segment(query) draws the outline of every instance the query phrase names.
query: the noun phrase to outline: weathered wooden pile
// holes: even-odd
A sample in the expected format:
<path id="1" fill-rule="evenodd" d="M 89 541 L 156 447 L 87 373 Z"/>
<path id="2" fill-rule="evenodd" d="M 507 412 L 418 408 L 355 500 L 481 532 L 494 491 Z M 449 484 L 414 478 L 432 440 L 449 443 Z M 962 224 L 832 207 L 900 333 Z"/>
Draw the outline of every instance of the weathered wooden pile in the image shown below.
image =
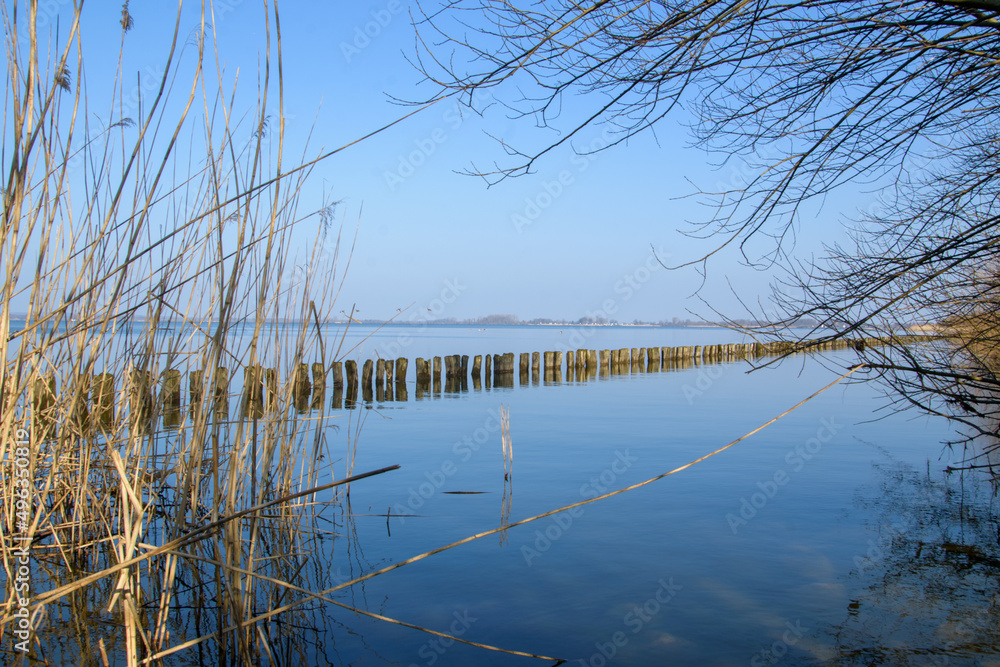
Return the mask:
<path id="1" fill-rule="evenodd" d="M 551 351 L 515 354 L 474 355 L 456 355 L 415 359 L 415 392 L 417 401 L 432 393 L 467 391 L 470 378 L 475 390 L 515 387 L 515 372 L 521 385 L 545 382 L 581 381 L 601 376 L 679 370 L 702 364 L 720 363 L 800 351 L 820 351 L 882 345 L 883 339 L 861 338 L 820 342 L 803 349 L 790 342 L 720 344 L 692 346 Z M 332 409 L 356 407 L 359 395 L 364 403 L 408 401 L 408 359 L 365 359 L 359 375 L 357 360 L 335 361 L 327 367 L 320 363 L 297 363 L 282 385 L 276 369 L 254 365 L 243 368 L 242 404 L 256 415 L 278 404 L 282 397 L 290 398 L 297 411 L 304 412 L 324 407 L 328 376 L 332 376 Z M 154 414 L 157 404 L 164 416 L 164 425 L 170 427 L 181 423 L 182 375 L 178 369 L 168 369 L 159 374 L 137 368 L 125 375 L 120 390 L 116 390 L 116 378 L 110 373 L 80 376 L 66 388 L 71 402 L 71 419 L 109 425 L 114 423 L 116 397 L 127 404 L 129 415 L 139 419 Z M 228 415 L 230 396 L 230 370 L 219 366 L 214 372 L 198 369 L 189 371 L 187 391 L 189 403 L 211 400 L 217 411 Z M 33 413 L 43 417 L 52 411 L 57 397 L 56 375 L 49 372 L 36 380 L 30 396 Z"/>

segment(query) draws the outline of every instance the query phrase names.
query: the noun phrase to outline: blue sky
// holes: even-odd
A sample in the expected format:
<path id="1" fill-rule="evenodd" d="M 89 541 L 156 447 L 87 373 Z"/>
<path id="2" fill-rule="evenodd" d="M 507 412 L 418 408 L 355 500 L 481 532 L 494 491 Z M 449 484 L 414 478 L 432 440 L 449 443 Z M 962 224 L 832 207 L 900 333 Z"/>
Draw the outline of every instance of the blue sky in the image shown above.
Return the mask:
<path id="1" fill-rule="evenodd" d="M 483 180 L 455 173 L 476 164 L 483 167 L 506 157 L 487 132 L 515 145 L 531 146 L 556 134 L 535 129 L 530 119 L 511 120 L 498 104 L 488 107 L 483 118 L 446 100 L 371 139 L 323 161 L 315 170 L 301 208 L 320 208 L 323 195 L 339 201 L 338 218 L 350 231 L 360 221 L 357 245 L 337 308 L 357 307 L 362 318 L 388 318 L 409 305 L 412 317 L 432 309 L 440 317 L 467 318 L 495 313 L 570 319 L 601 313 L 622 321 L 689 318 L 688 309 L 709 316 L 709 309 L 691 295 L 702 282 L 695 270 L 665 271 L 654 262 L 652 248 L 674 263 L 693 259 L 710 247 L 680 235 L 686 221 L 704 221 L 711 211 L 690 197 L 698 186 L 710 191 L 740 183 L 745 176 L 737 163 L 713 170 L 710 156 L 691 146 L 683 110 L 656 129 L 610 150 L 584 159 L 567 147 L 547 155 L 532 174 L 487 188 Z M 349 142 L 411 110 L 390 102 L 389 97 L 417 99 L 433 93 L 403 56 L 413 52 L 414 34 L 407 1 L 347 2 L 305 1 L 281 4 L 281 18 L 287 140 L 286 159 L 300 154 L 311 131 L 308 153 L 316 154 Z M 239 71 L 236 111 L 252 112 L 265 45 L 263 10 L 259 2 L 228 0 L 215 2 L 219 54 L 230 85 Z M 176 5 L 138 1 L 130 5 L 136 27 L 125 36 L 123 69 L 128 76 L 151 77 L 166 57 L 175 17 Z M 85 72 L 91 108 L 110 85 L 121 41 L 119 2 L 86 4 L 84 26 Z M 712 261 L 701 296 L 731 316 L 743 316 L 729 290 L 752 302 L 766 295 L 770 275 L 738 266 L 736 254 L 728 252 Z M 866 201 L 861 197 L 808 208 L 799 228 L 797 253 L 805 258 L 820 251 L 820 242 L 841 239 L 837 226 L 842 212 Z M 293 243 L 305 256 L 313 247 L 316 228 L 307 222 Z M 181 36 L 198 26 L 198 5 L 188 2 L 181 17 Z M 600 125 L 583 133 L 576 146 L 583 149 L 603 139 Z M 60 3 L 68 16 L 72 4 Z"/>

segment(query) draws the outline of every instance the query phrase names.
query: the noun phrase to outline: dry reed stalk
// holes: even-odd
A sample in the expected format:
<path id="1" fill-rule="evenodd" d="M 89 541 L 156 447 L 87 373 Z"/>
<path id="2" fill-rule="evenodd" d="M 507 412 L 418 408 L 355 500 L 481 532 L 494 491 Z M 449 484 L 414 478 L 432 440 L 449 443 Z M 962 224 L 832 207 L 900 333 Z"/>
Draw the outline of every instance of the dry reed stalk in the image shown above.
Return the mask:
<path id="1" fill-rule="evenodd" d="M 178 577 L 215 573 L 189 572 L 171 555 L 144 572 L 139 566 L 149 555 L 136 553 L 150 529 L 170 542 L 197 549 L 188 527 L 211 523 L 223 529 L 211 545 L 221 560 L 219 627 L 251 617 L 260 596 L 255 579 L 244 574 L 268 566 L 272 554 L 256 554 L 263 543 L 287 549 L 300 541 L 301 507 L 281 507 L 285 523 L 262 525 L 246 509 L 290 502 L 295 488 L 321 487 L 306 441 L 319 442 L 326 422 L 293 416 L 290 386 L 260 417 L 229 416 L 230 393 L 223 369 L 288 360 L 297 363 L 324 341 L 318 324 L 335 304 L 326 285 L 340 283 L 339 235 L 326 255 L 331 206 L 303 215 L 296 211 L 314 160 L 286 166 L 283 122 L 269 135 L 271 107 L 283 118 L 280 68 L 265 67 L 249 127 L 235 124 L 245 102 L 234 90 L 207 88 L 211 27 L 204 12 L 191 48 L 198 53 L 189 67 L 179 61 L 180 9 L 163 71 L 135 106 L 116 105 L 104 131 L 92 135 L 82 122 L 87 113 L 79 6 L 72 11 L 68 35 L 49 37 L 35 33 L 39 8 L 32 2 L 16 19 L 9 5 L 4 7 L 8 62 L 4 202 L 0 255 L 4 256 L 0 315 L 0 462 L 0 495 L 13 498 L 12 441 L 22 427 L 29 433 L 33 505 L 26 531 L 19 531 L 12 503 L 5 503 L 0 521 L 0 552 L 10 585 L 15 568 L 12 538 L 22 533 L 47 542 L 61 558 L 60 571 L 35 569 L 35 607 L 56 589 L 76 604 L 96 610 L 95 589 L 106 584 L 86 576 L 87 569 L 121 573 L 100 596 L 121 615 L 125 627 L 121 643 L 129 665 L 167 645 Z M 205 369 L 194 387 L 201 400 L 184 402 L 185 421 L 171 434 L 156 429 L 166 405 L 156 394 L 160 369 L 181 367 Z M 284 258 L 294 255 L 290 232 L 309 217 L 324 221 L 303 279 L 293 278 Z M 273 649 L 246 625 L 238 635 L 219 638 L 218 652 L 247 663 Z M 318 328 L 289 340 L 268 337 L 267 320 L 285 312 L 312 317 Z M 277 12 L 269 7 L 267 64 L 281 59 Z M 90 655 L 90 628 L 72 623 L 79 655 Z M 206 120 L 186 147 L 179 139 L 196 127 L 191 111 L 202 106 Z M 191 83 L 174 102 L 168 102 L 171 86 L 185 78 Z M 9 627 L 13 597 L 7 596 L 0 632 Z M 11 311 L 27 309 L 23 327 L 11 327 Z M 144 623 L 146 598 L 155 600 L 148 632 Z M 230 516 L 249 516 L 249 527 L 222 519 Z M 122 68 L 113 74 L 116 88 L 126 81 Z M 97 409 L 82 411 L 89 394 Z M 325 288 L 310 296 L 314 283 Z M 193 155 L 206 157 L 191 167 Z"/>

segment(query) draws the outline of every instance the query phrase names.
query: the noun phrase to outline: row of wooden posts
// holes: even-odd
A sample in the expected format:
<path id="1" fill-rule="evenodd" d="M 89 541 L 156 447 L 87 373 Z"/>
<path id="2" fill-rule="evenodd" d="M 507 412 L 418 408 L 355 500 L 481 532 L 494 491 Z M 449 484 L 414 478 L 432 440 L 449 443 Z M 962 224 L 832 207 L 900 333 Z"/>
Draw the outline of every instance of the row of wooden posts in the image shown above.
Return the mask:
<path id="1" fill-rule="evenodd" d="M 517 359 L 513 353 L 472 356 L 462 355 L 415 359 L 416 399 L 441 391 L 442 371 L 445 392 L 467 391 L 470 375 L 474 388 L 514 387 L 515 366 L 522 386 L 530 382 L 586 380 L 597 376 L 682 369 L 703 363 L 716 363 L 786 353 L 794 349 L 792 343 L 774 342 L 671 347 L 625 348 L 610 350 L 579 350 L 521 353 Z M 296 409 L 302 412 L 322 407 L 327 386 L 327 369 L 332 377 L 333 408 L 356 406 L 360 389 L 363 402 L 408 401 L 407 358 L 364 360 L 359 377 L 357 361 L 332 362 L 328 370 L 322 363 L 299 363 L 292 369 L 291 386 L 280 386 L 277 370 L 254 365 L 244 368 L 243 396 L 245 405 L 258 414 L 274 405 L 282 393 L 289 390 Z M 160 394 L 155 396 L 156 375 L 149 370 L 132 369 L 124 389 L 132 416 L 152 415 L 158 397 L 167 423 L 175 418 L 179 424 L 182 389 L 181 370 L 167 369 L 159 376 Z M 72 398 L 71 417 L 111 425 L 114 419 L 115 377 L 109 373 L 80 376 L 68 392 Z M 188 391 L 190 403 L 211 400 L 218 411 L 229 413 L 230 370 L 220 366 L 210 378 L 203 369 L 189 372 Z M 54 372 L 36 379 L 32 392 L 33 412 L 43 415 L 54 408 L 57 388 Z M 880 339 L 831 340 L 811 349 L 825 350 L 879 345 Z"/>

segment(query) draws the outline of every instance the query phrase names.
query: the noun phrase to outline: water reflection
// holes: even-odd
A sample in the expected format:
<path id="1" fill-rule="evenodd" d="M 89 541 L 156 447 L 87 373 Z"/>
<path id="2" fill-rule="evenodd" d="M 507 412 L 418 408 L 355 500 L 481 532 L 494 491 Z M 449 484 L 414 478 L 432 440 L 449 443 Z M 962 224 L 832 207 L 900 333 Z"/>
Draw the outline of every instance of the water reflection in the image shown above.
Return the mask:
<path id="1" fill-rule="evenodd" d="M 878 466 L 880 486 L 858 496 L 857 506 L 874 512 L 877 534 L 855 557 L 850 579 L 861 586 L 847 605 L 842 623 L 828 630 L 835 641 L 837 664 L 865 665 L 884 664 L 932 665 L 981 664 L 983 656 L 995 656 L 1000 645 L 1000 527 L 994 494 L 977 473 L 965 471 L 945 472 L 940 479 L 933 479 L 928 471 L 919 471 L 897 461 Z"/>

